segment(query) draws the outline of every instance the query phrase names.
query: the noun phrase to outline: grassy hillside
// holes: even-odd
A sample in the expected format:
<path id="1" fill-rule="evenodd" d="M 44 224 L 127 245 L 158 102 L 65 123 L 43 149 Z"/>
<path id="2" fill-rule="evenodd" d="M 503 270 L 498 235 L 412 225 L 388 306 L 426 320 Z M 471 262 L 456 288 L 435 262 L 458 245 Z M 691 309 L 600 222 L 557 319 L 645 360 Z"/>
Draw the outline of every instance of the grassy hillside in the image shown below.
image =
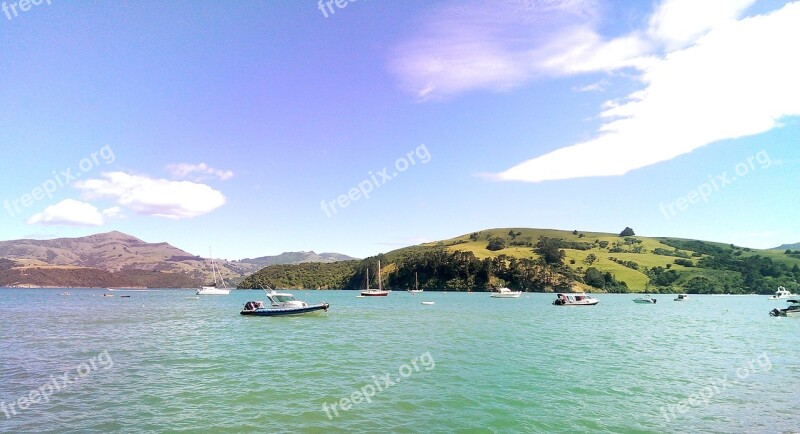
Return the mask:
<path id="1" fill-rule="evenodd" d="M 800 252 L 788 254 L 784 251 L 747 249 L 725 244 L 683 239 L 630 236 L 624 237 L 619 234 L 522 228 L 499 228 L 485 230 L 445 240 L 400 249 L 375 257 L 333 268 L 322 265 L 312 268 L 300 265 L 290 271 L 268 267 L 242 282 L 241 287 L 251 287 L 256 280 L 272 279 L 271 285 L 290 288 L 358 288 L 367 267 L 375 268 L 378 258 L 382 261 L 385 284 L 402 289 L 413 286 L 414 272 L 418 272 L 421 286 L 431 289 L 484 290 L 503 285 L 531 291 L 547 291 L 566 288 L 574 290 L 628 292 L 773 293 L 779 284 L 796 291 L 800 277 Z M 539 252 L 561 251 L 559 261 L 550 261 Z M 541 246 L 553 246 L 550 251 Z M 312 287 L 307 282 L 318 283 Z"/>

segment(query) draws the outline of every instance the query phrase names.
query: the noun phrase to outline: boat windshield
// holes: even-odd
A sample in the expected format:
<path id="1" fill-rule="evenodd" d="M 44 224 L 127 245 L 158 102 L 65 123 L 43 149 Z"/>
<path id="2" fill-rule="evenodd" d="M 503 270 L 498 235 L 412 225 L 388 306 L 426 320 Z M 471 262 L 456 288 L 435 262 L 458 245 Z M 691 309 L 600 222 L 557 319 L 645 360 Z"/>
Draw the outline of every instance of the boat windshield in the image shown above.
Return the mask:
<path id="1" fill-rule="evenodd" d="M 286 294 L 288 295 L 276 295 L 272 296 L 272 297 L 275 302 L 285 303 L 286 302 L 294 301 L 294 297 L 291 295 Z"/>

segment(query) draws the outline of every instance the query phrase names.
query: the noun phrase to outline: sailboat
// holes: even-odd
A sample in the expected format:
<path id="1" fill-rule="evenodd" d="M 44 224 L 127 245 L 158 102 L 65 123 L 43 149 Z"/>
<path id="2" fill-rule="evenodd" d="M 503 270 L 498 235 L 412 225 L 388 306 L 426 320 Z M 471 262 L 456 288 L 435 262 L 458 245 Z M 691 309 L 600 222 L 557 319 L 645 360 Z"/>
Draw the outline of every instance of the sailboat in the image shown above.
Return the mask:
<path id="1" fill-rule="evenodd" d="M 408 292 L 413 294 L 414 293 L 420 293 L 424 291 L 420 289 L 419 288 L 417 272 L 415 272 L 415 289 L 409 289 Z"/>
<path id="2" fill-rule="evenodd" d="M 367 269 L 366 280 L 366 289 L 360 292 L 361 296 L 388 296 L 389 291 L 382 288 L 382 284 L 381 271 L 380 261 L 378 261 L 378 289 L 369 288 L 369 269 Z"/>
<path id="3" fill-rule="evenodd" d="M 195 293 L 198 295 L 227 295 L 230 293 L 230 289 L 228 289 L 220 272 L 219 281 L 218 283 L 217 272 L 216 264 L 210 249 L 209 250 L 211 261 L 212 270 L 214 281 L 214 286 L 203 286 Z M 222 288 L 219 288 L 219 283 L 220 281 L 222 284 Z"/>

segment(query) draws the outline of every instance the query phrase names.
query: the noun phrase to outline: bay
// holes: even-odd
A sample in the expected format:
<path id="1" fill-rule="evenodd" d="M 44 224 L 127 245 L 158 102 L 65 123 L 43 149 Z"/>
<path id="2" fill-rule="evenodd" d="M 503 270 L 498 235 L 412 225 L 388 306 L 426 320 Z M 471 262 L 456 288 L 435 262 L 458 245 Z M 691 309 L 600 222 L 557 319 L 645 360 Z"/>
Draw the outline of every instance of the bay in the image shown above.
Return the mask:
<path id="1" fill-rule="evenodd" d="M 767 311 L 786 304 L 763 296 L 692 296 L 689 302 L 673 302 L 674 295 L 656 295 L 657 305 L 634 305 L 632 294 L 599 294 L 596 307 L 560 307 L 551 305 L 554 294 L 523 294 L 521 299 L 491 299 L 487 293 L 426 292 L 418 295 L 395 291 L 389 297 L 357 298 L 354 291 L 290 291 L 303 301 L 332 303 L 328 314 L 318 317 L 260 318 L 242 317 L 238 312 L 247 300 L 265 299 L 261 291 L 234 291 L 229 295 L 187 300 L 191 290 L 113 291 L 114 297 L 103 297 L 103 289 L 67 289 L 71 296 L 60 296 L 64 289 L 1 289 L 0 294 L 0 402 L 0 432 L 488 432 L 791 432 L 800 427 L 800 415 L 794 410 L 800 399 L 800 350 L 796 344 L 800 318 L 770 318 Z M 40 395 L 20 409 L 20 399 L 36 397 L 56 384 L 45 402 Z"/>

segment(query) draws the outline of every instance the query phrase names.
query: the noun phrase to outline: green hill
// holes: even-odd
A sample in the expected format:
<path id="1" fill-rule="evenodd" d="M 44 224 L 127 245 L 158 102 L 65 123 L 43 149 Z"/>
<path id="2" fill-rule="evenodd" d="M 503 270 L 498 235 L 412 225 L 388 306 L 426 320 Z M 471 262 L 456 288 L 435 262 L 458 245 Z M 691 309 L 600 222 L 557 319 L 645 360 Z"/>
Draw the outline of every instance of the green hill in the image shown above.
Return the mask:
<path id="1" fill-rule="evenodd" d="M 621 234 L 522 228 L 499 228 L 485 230 L 445 240 L 399 249 L 371 258 L 327 264 L 306 264 L 266 267 L 243 281 L 239 286 L 243 288 L 258 288 L 260 284 L 286 288 L 355 289 L 362 287 L 367 266 L 371 268 L 371 277 L 375 274 L 376 260 L 381 259 L 385 285 L 396 290 L 413 287 L 416 272 L 422 288 L 467 291 L 483 291 L 502 286 L 529 291 L 683 292 L 696 293 L 773 293 L 779 284 L 796 291 L 800 277 L 800 253 L 742 248 L 733 245 L 685 239 L 625 236 Z"/>

